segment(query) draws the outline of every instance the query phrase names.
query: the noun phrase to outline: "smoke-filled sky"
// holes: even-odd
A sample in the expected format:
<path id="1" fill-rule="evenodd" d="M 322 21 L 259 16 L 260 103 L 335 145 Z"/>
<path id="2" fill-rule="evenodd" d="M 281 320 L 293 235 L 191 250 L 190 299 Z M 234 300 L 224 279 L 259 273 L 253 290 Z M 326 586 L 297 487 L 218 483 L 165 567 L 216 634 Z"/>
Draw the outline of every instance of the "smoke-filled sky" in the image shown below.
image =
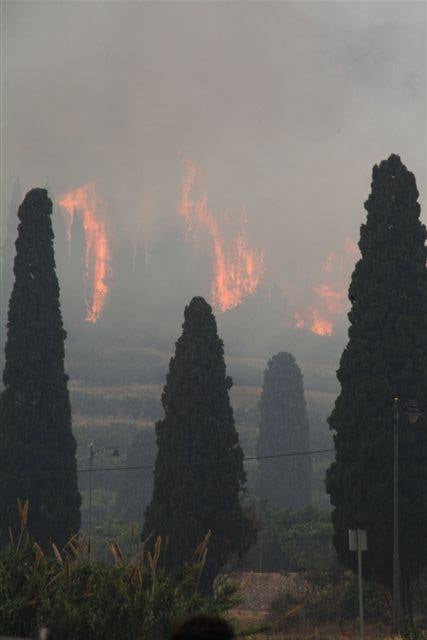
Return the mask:
<path id="1" fill-rule="evenodd" d="M 330 251 L 342 251 L 346 239 L 358 240 L 358 228 L 364 217 L 363 203 L 369 192 L 372 165 L 394 152 L 415 173 L 422 199 L 426 170 L 426 6 L 425 2 L 44 2 L 7 2 L 7 169 L 9 190 L 18 176 L 23 189 L 47 184 L 54 198 L 93 180 L 108 205 L 113 225 L 135 236 L 140 228 L 150 244 L 168 227 L 183 224 L 177 213 L 185 171 L 184 158 L 190 158 L 198 168 L 200 184 L 217 219 L 246 217 L 249 244 L 265 253 L 266 272 L 290 297 L 297 287 L 309 291 Z"/>

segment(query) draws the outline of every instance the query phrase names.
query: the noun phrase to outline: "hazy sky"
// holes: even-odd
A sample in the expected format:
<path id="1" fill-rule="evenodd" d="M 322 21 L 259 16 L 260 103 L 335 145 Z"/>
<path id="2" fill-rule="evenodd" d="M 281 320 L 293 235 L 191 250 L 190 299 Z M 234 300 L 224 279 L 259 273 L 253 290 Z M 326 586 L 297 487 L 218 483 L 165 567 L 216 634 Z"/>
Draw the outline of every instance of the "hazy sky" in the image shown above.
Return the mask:
<path id="1" fill-rule="evenodd" d="M 23 189 L 48 183 L 53 196 L 94 180 L 116 223 L 134 235 L 139 226 L 153 240 L 166 225 L 180 223 L 176 212 L 184 171 L 182 156 L 188 156 L 198 165 L 213 211 L 237 217 L 245 211 L 251 244 L 265 249 L 268 272 L 286 289 L 313 282 L 329 250 L 340 248 L 347 237 L 358 239 L 358 228 L 364 216 L 363 203 L 369 192 L 372 165 L 395 151 L 416 175 L 420 192 L 426 187 L 426 4 L 422 2 L 55 2 L 8 2 L 7 7 L 7 72 L 4 85 L 7 101 L 7 168 L 9 189 L 18 176 Z"/>

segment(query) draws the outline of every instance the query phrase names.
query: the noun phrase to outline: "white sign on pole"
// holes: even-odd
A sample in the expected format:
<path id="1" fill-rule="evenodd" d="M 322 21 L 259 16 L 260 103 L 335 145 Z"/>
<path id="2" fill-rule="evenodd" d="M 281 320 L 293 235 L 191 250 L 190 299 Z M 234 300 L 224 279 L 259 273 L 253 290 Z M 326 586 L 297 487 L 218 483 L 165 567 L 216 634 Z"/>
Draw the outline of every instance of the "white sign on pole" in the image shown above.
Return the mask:
<path id="1" fill-rule="evenodd" d="M 349 538 L 349 550 L 352 551 L 357 551 L 358 547 L 357 542 L 357 530 L 355 529 L 350 529 L 348 530 Z"/>
<path id="2" fill-rule="evenodd" d="M 356 529 L 348 529 L 349 539 L 349 551 L 367 551 L 367 535 L 366 530 Z"/>

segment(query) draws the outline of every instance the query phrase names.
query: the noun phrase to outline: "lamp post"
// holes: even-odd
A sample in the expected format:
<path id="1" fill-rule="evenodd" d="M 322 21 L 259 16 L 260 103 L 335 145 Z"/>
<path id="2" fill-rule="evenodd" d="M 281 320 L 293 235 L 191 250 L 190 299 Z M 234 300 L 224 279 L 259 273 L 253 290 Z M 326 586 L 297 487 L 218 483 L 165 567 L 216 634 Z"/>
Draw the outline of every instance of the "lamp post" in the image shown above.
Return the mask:
<path id="1" fill-rule="evenodd" d="M 392 629 L 394 633 L 398 633 L 400 624 L 400 581 L 399 550 L 399 514 L 398 510 L 399 506 L 398 494 L 399 472 L 399 397 L 394 397 L 394 414 L 393 439 L 394 445 L 393 468 L 393 612 Z M 411 425 L 415 424 L 422 413 L 414 401 L 406 402 L 405 412 Z"/>
<path id="2" fill-rule="evenodd" d="M 106 451 L 112 451 L 112 457 L 120 457 L 119 449 L 116 447 L 104 447 L 96 450 L 92 441 L 89 446 L 89 527 L 88 525 L 89 544 L 88 548 L 89 552 L 89 559 L 91 559 L 92 545 L 91 543 L 92 539 L 92 481 L 93 463 L 95 456 L 99 453 Z"/>

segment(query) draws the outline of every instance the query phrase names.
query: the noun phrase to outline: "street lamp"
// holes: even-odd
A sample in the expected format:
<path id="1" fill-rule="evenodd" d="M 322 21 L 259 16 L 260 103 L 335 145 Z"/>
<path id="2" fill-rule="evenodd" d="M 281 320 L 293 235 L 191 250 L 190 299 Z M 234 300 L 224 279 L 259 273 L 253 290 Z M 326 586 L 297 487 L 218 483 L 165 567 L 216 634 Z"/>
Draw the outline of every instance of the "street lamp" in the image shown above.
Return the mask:
<path id="1" fill-rule="evenodd" d="M 397 633 L 399 629 L 400 615 L 400 580 L 399 575 L 400 571 L 399 564 L 399 532 L 398 523 L 399 519 L 398 506 L 399 456 L 398 445 L 399 417 L 399 397 L 394 397 L 394 444 L 393 479 L 393 581 L 393 632 Z M 404 411 L 410 424 L 414 425 L 423 414 L 415 401 L 407 401 Z"/>
<path id="2" fill-rule="evenodd" d="M 89 537 L 89 560 L 91 557 L 91 552 L 92 546 L 91 542 L 92 538 L 92 481 L 93 463 L 95 456 L 99 453 L 107 451 L 112 451 L 112 457 L 120 457 L 120 453 L 118 447 L 103 447 L 96 450 L 92 441 L 89 446 L 89 525 L 88 529 Z"/>

